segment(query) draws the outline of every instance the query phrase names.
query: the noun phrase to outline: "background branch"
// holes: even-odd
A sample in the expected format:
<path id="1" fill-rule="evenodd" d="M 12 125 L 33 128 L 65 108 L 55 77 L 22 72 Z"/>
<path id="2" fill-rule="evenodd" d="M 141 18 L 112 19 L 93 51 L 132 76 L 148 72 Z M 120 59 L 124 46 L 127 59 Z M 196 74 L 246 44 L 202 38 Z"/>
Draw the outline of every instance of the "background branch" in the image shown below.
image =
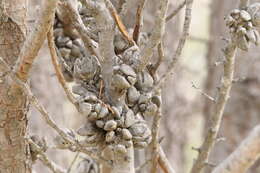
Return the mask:
<path id="1" fill-rule="evenodd" d="M 227 158 L 219 165 L 214 169 L 212 173 L 242 173 L 246 172 L 248 168 L 254 164 L 256 160 L 260 157 L 260 124 L 253 129 L 249 135 L 231 155 Z"/>

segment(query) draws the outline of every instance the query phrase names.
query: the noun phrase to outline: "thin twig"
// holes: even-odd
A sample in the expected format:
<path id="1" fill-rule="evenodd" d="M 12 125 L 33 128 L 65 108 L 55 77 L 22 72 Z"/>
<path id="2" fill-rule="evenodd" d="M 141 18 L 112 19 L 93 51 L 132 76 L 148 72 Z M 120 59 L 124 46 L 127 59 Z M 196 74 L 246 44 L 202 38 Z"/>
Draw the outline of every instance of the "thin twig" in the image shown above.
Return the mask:
<path id="1" fill-rule="evenodd" d="M 133 33 L 133 39 L 137 45 L 138 43 L 139 37 L 143 23 L 143 11 L 146 0 L 141 0 L 139 3 L 136 14 L 136 21 Z"/>
<path id="2" fill-rule="evenodd" d="M 48 31 L 51 26 L 55 11 L 58 0 L 47 0 L 49 1 L 44 1 L 44 4 L 41 11 L 41 14 L 37 20 L 37 22 L 33 31 L 30 35 L 28 39 L 26 41 L 19 56 L 18 61 L 15 68 L 15 72 L 19 78 L 23 81 L 26 81 L 28 77 L 28 74 L 32 66 L 33 62 L 37 55 L 46 37 Z"/>
<path id="3" fill-rule="evenodd" d="M 205 93 L 192 82 L 192 87 L 194 88 L 201 94 L 211 101 L 215 103 L 216 103 L 216 99 L 206 93 Z"/>
<path id="4" fill-rule="evenodd" d="M 160 147 L 158 142 L 159 140 L 159 128 L 161 117 L 162 116 L 161 113 L 161 107 L 160 107 L 157 114 L 154 117 L 152 128 L 152 138 L 153 136 L 152 145 L 152 162 L 151 173 L 156 173 L 157 171 L 157 166 L 159 154 L 159 149 Z"/>
<path id="5" fill-rule="evenodd" d="M 176 171 L 172 168 L 171 164 L 166 157 L 166 156 L 162 148 L 160 147 L 159 151 L 159 155 L 158 162 L 160 166 L 164 173 L 175 173 Z"/>
<path id="6" fill-rule="evenodd" d="M 160 42 L 157 47 L 158 49 L 157 48 L 158 52 L 158 58 L 157 62 L 153 65 L 152 65 L 150 69 L 148 67 L 148 69 L 153 77 L 155 77 L 155 73 L 156 73 L 159 67 L 163 61 L 165 57 L 163 46 L 161 42 Z"/>
<path id="7" fill-rule="evenodd" d="M 117 12 L 113 5 L 110 1 L 111 0 L 104 0 L 107 8 L 108 9 L 116 24 L 119 30 L 127 41 L 128 41 L 130 45 L 134 45 L 134 41 L 130 35 L 129 34 L 126 28 Z"/>
<path id="8" fill-rule="evenodd" d="M 42 147 L 40 147 L 30 139 L 27 139 L 28 143 L 34 148 L 39 155 L 38 157 L 42 162 L 45 165 L 51 170 L 52 170 L 53 173 L 66 173 L 65 169 L 62 168 L 56 164 L 52 161 L 50 161 L 48 157 L 45 153 L 41 148 Z"/>
<path id="9" fill-rule="evenodd" d="M 51 28 L 47 35 L 49 49 L 50 51 L 52 63 L 54 67 L 56 74 L 57 77 L 59 82 L 63 88 L 70 102 L 75 105 L 76 108 L 79 109 L 79 107 L 78 103 L 76 99 L 73 95 L 68 86 L 61 71 L 61 69 L 60 65 L 58 61 L 58 58 L 56 53 L 54 40 L 53 33 L 53 28 Z"/>
<path id="10" fill-rule="evenodd" d="M 77 153 L 74 157 L 67 171 L 67 173 L 71 173 L 72 168 L 78 158 L 80 153 L 78 151 Z"/>
<path id="11" fill-rule="evenodd" d="M 186 0 L 185 18 L 182 35 L 178 44 L 177 50 L 176 51 L 172 59 L 172 61 L 167 70 L 165 74 L 162 75 L 160 79 L 154 87 L 154 91 L 155 90 L 160 87 L 161 87 L 162 84 L 168 77 L 172 72 L 174 70 L 175 66 L 177 63 L 181 55 L 183 49 L 186 42 L 186 40 L 189 34 L 189 30 L 191 21 L 191 16 L 193 0 Z"/>
<path id="12" fill-rule="evenodd" d="M 173 12 L 169 14 L 166 18 L 166 22 L 170 21 L 170 20 L 176 16 L 185 5 L 186 4 L 186 0 L 183 0 L 183 2 L 177 6 L 177 8 L 172 11 Z"/>
<path id="13" fill-rule="evenodd" d="M 242 142 L 236 150 L 223 161 L 214 169 L 212 173 L 243 173 L 247 172 L 248 168 L 250 168 L 260 156 L 260 125 L 259 125 L 254 128 L 246 139 L 242 141 Z"/>
<path id="14" fill-rule="evenodd" d="M 231 89 L 233 78 L 234 69 L 234 65 L 236 49 L 236 45 L 231 40 L 226 47 L 224 51 L 226 61 L 224 65 L 224 72 L 221 83 L 222 84 L 219 91 L 219 95 L 215 105 L 215 111 L 211 117 L 211 121 L 210 128 L 208 132 L 205 140 L 200 149 L 200 152 L 192 168 L 191 173 L 201 173 L 205 165 L 208 161 L 209 155 L 216 141 L 217 136 L 221 122 L 225 106 L 229 97 L 229 94 Z"/>
<path id="15" fill-rule="evenodd" d="M 141 59 L 136 62 L 135 67 L 136 71 L 142 71 L 146 66 L 150 60 L 150 59 L 153 54 L 153 49 L 161 42 L 165 29 L 165 22 L 166 14 L 168 7 L 168 0 L 161 0 L 160 3 L 159 12 L 155 19 L 155 25 L 149 40 L 146 46 L 141 54 Z"/>
<path id="16" fill-rule="evenodd" d="M 152 161 L 152 159 L 149 159 L 145 161 L 145 162 L 135 169 L 135 172 L 138 172 L 142 170 L 148 163 Z"/>

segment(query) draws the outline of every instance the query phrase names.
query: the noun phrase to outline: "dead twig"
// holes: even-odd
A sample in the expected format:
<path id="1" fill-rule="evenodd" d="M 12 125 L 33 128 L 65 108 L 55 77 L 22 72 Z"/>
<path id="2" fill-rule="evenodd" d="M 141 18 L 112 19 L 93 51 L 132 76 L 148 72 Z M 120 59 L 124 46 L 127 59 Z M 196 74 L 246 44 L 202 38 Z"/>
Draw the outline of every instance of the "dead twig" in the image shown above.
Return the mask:
<path id="1" fill-rule="evenodd" d="M 80 153 L 78 151 L 77 153 L 74 157 L 67 171 L 67 173 L 71 173 L 72 168 L 78 158 Z"/>
<path id="2" fill-rule="evenodd" d="M 111 0 L 104 0 L 107 8 L 108 9 L 116 24 L 119 30 L 127 41 L 128 41 L 130 45 L 134 45 L 134 41 L 127 31 L 127 30 L 121 19 L 113 5 L 110 1 Z"/>
<path id="3" fill-rule="evenodd" d="M 136 21 L 133 33 L 133 39 L 137 45 L 138 43 L 139 37 L 143 23 L 143 12 L 142 14 L 146 0 L 141 0 L 139 3 L 138 7 L 137 8 L 136 17 Z"/>
<path id="4" fill-rule="evenodd" d="M 190 83 L 192 83 L 192 87 L 195 89 L 201 94 L 211 101 L 215 103 L 216 103 L 216 99 L 209 95 L 205 93 L 192 82 Z"/>
<path id="5" fill-rule="evenodd" d="M 183 0 L 183 2 L 177 6 L 177 8 L 172 11 L 166 18 L 166 22 L 170 21 L 170 20 L 176 16 L 185 5 L 186 4 L 186 0 Z"/>
<path id="6" fill-rule="evenodd" d="M 78 103 L 76 99 L 73 95 L 68 86 L 61 71 L 61 69 L 56 52 L 55 47 L 53 32 L 53 28 L 51 28 L 47 35 L 49 49 L 50 51 L 52 63 L 54 67 L 56 75 L 58 79 L 58 80 L 63 88 L 69 100 L 72 104 L 74 104 L 78 111 L 79 107 Z"/>

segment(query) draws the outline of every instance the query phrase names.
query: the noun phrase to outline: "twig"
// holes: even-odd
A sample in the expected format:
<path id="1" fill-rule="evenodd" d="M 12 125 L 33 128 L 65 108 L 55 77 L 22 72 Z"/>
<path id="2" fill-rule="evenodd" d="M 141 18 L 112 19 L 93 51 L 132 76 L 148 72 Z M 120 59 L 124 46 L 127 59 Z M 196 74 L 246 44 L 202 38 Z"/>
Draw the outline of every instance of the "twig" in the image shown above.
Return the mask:
<path id="1" fill-rule="evenodd" d="M 208 99 L 213 102 L 216 103 L 216 99 L 206 93 L 205 93 L 192 82 L 190 83 L 192 83 L 192 87 L 196 89 L 196 91 L 197 89 L 199 93 L 200 93 Z"/>
<path id="2" fill-rule="evenodd" d="M 66 173 L 66 171 L 64 169 L 57 165 L 52 161 L 50 161 L 48 157 L 45 153 L 41 148 L 42 147 L 40 147 L 30 139 L 27 139 L 28 143 L 35 149 L 40 156 L 37 157 L 42 161 L 42 163 L 45 165 L 51 170 L 52 170 L 53 173 Z"/>
<path id="3" fill-rule="evenodd" d="M 113 5 L 110 1 L 111 0 L 104 0 L 107 8 L 109 11 L 115 22 L 116 23 L 119 30 L 127 41 L 128 41 L 130 45 L 134 45 L 134 41 L 127 31 L 127 30 L 120 17 L 116 11 L 116 10 Z"/>
<path id="4" fill-rule="evenodd" d="M 28 39 L 26 41 L 19 56 L 18 61 L 16 65 L 15 72 L 19 78 L 23 81 L 26 81 L 28 77 L 29 70 L 31 69 L 33 62 L 45 39 L 48 31 L 51 26 L 52 20 L 54 16 L 56 6 L 58 2 L 58 0 L 47 0 L 49 1 L 44 1 L 44 4 L 41 11 L 41 14 L 37 20 L 37 22 L 33 31 L 30 35 Z"/>
<path id="5" fill-rule="evenodd" d="M 229 94 L 231 89 L 233 78 L 234 69 L 234 65 L 236 49 L 236 45 L 231 41 L 230 42 L 226 47 L 224 51 L 226 61 L 224 65 L 224 72 L 221 83 L 221 87 L 219 91 L 219 95 L 215 105 L 215 111 L 212 116 L 211 119 L 211 124 L 205 140 L 200 150 L 201 151 L 198 156 L 192 168 L 191 173 L 201 173 L 201 172 L 204 167 L 206 162 L 208 162 L 209 155 L 216 141 L 216 139 L 219 129 L 223 114 L 225 106 L 229 97 Z"/>
<path id="6" fill-rule="evenodd" d="M 145 162 L 135 169 L 135 172 L 138 172 L 142 170 L 148 163 L 152 161 L 152 159 L 149 159 L 145 161 Z"/>
<path id="7" fill-rule="evenodd" d="M 158 142 L 159 142 L 159 131 L 160 121 L 162 116 L 161 111 L 161 106 L 160 106 L 157 113 L 154 117 L 152 127 L 152 154 L 153 152 L 152 157 L 152 162 L 151 173 L 156 173 L 157 171 L 157 166 L 159 154 L 160 146 Z M 159 96 L 160 95 L 160 91 L 158 91 Z"/>
<path id="8" fill-rule="evenodd" d="M 189 34 L 189 30 L 191 21 L 191 16 L 193 0 L 186 0 L 185 18 L 182 35 L 178 44 L 177 50 L 176 51 L 172 59 L 172 61 L 167 70 L 165 74 L 163 74 L 159 81 L 157 83 L 154 87 L 154 91 L 155 90 L 160 87 L 161 87 L 162 83 L 164 82 L 174 69 L 179 59 L 185 44 L 187 38 Z"/>
<path id="9" fill-rule="evenodd" d="M 136 72 L 137 71 L 141 71 L 145 68 L 148 63 L 150 59 L 153 54 L 153 49 L 159 44 L 162 39 L 164 33 L 165 27 L 165 22 L 166 14 L 168 6 L 168 0 L 161 0 L 160 3 L 159 12 L 155 19 L 155 25 L 150 38 L 148 42 L 141 55 L 140 60 L 137 61 L 135 65 Z"/>
<path id="10" fill-rule="evenodd" d="M 144 7 L 144 6 L 146 2 L 146 0 L 141 0 L 139 3 L 136 14 L 136 21 L 133 33 L 133 39 L 137 45 L 138 43 L 139 37 L 141 30 L 141 28 L 143 24 L 143 12 L 142 14 Z"/>
<path id="11" fill-rule="evenodd" d="M 174 16 L 176 16 L 185 5 L 186 4 L 186 0 L 183 0 L 183 2 L 177 6 L 177 8 L 172 11 L 173 12 L 169 14 L 166 18 L 166 22 L 170 21 Z"/>
<path id="12" fill-rule="evenodd" d="M 260 156 L 260 125 L 259 125 L 254 128 L 246 139 L 242 141 L 242 142 L 238 148 L 227 158 L 219 165 L 214 169 L 212 173 L 242 173 L 246 172 L 249 167 L 251 167 Z"/>
<path id="13" fill-rule="evenodd" d="M 54 67 L 56 74 L 57 77 L 59 82 L 63 88 L 70 102 L 75 105 L 76 108 L 79 109 L 79 105 L 78 105 L 77 101 L 71 92 L 67 84 L 61 71 L 61 68 L 59 63 L 58 62 L 58 58 L 56 53 L 54 40 L 53 33 L 53 28 L 51 28 L 48 33 L 47 36 L 49 48 L 51 56 L 52 63 Z"/>
<path id="14" fill-rule="evenodd" d="M 155 77 L 155 74 L 159 67 L 163 61 L 165 57 L 163 46 L 161 42 L 160 42 L 157 47 L 158 49 L 158 59 L 156 63 L 157 64 L 152 65 L 150 69 L 148 68 L 152 76 Z"/>
<path id="15" fill-rule="evenodd" d="M 164 172 L 165 173 L 175 173 L 175 170 L 174 170 L 166 157 L 164 152 L 162 148 L 160 147 L 159 151 L 159 155 L 158 162 L 161 168 Z"/>
<path id="16" fill-rule="evenodd" d="M 71 173 L 72 168 L 78 158 L 80 153 L 78 151 L 77 153 L 73 159 L 67 171 L 67 173 Z"/>
<path id="17" fill-rule="evenodd" d="M 159 154 L 160 147 L 159 140 L 159 129 L 162 116 L 162 109 L 160 105 L 156 114 L 153 119 L 152 130 L 152 154 L 152 162 L 151 173 L 156 173 L 157 171 L 157 166 Z M 159 89 L 156 94 L 161 97 L 161 92 Z"/>

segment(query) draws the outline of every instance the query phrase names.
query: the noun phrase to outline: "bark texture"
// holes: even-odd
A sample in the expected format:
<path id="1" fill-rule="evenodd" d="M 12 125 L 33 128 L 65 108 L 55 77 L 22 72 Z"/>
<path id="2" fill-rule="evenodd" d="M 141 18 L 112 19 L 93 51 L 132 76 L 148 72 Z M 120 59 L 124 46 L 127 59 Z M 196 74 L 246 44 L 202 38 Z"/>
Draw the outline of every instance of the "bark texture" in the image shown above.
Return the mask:
<path id="1" fill-rule="evenodd" d="M 31 172 L 31 167 L 30 156 L 28 148 L 28 144 L 25 139 L 27 127 L 27 115 L 28 105 L 27 98 L 20 87 L 17 86 L 5 73 L 0 66 L 0 154 L 0 172 L 9 173 L 27 173 Z M 27 0 L 0 0 L 0 56 L 12 67 L 14 66 L 26 36 L 26 26 L 25 22 L 27 9 Z"/>

